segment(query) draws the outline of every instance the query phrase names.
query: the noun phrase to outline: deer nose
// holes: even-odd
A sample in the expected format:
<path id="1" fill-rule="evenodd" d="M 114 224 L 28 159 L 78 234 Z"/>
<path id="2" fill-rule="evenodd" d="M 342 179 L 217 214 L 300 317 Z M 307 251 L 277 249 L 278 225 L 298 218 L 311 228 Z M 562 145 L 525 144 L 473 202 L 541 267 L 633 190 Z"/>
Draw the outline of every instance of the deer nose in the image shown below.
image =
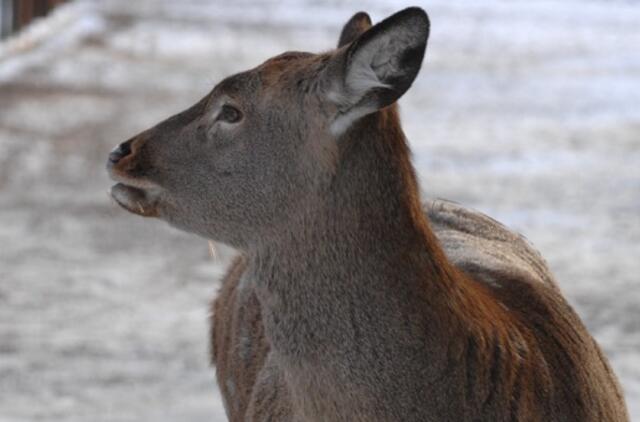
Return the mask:
<path id="1" fill-rule="evenodd" d="M 111 163 L 115 164 L 119 162 L 123 158 L 131 154 L 132 150 L 131 149 L 131 144 L 132 140 L 129 140 L 120 144 L 115 148 L 111 151 L 108 158 Z"/>

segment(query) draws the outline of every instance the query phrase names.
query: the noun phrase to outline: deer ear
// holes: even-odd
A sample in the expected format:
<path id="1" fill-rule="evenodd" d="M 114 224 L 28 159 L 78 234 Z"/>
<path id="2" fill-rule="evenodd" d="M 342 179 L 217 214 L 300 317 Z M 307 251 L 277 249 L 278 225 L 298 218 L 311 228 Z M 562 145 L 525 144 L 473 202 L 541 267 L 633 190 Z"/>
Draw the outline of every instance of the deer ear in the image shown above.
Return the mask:
<path id="1" fill-rule="evenodd" d="M 350 20 L 344 25 L 338 43 L 338 49 L 352 42 L 371 27 L 372 25 L 371 19 L 367 13 L 361 11 L 352 16 Z"/>
<path id="2" fill-rule="evenodd" d="M 414 7 L 400 11 L 364 32 L 349 45 L 337 51 L 328 67 L 329 86 L 327 94 L 328 99 L 337 106 L 338 113 L 331 126 L 332 134 L 338 135 L 345 131 L 356 120 L 391 104 L 401 97 L 410 87 L 418 73 L 424 56 L 430 26 L 428 16 L 422 9 Z"/>

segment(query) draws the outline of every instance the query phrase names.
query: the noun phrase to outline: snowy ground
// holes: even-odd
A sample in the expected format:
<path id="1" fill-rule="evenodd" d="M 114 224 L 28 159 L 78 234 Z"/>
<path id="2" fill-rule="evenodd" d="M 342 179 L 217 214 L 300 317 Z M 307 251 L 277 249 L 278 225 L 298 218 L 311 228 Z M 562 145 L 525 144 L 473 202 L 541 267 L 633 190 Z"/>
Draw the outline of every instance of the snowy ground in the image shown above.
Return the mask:
<path id="1" fill-rule="evenodd" d="M 72 3 L 18 37 L 0 44 L 0 421 L 213 421 L 225 419 L 207 357 L 207 308 L 230 252 L 220 249 L 217 261 L 209 256 L 206 241 L 177 232 L 158 222 L 139 219 L 120 210 L 106 197 L 109 182 L 102 166 L 113 145 L 197 100 L 222 76 L 253 66 L 272 55 L 289 49 L 317 51 L 333 47 L 341 25 L 357 9 L 367 9 L 376 20 L 401 7 L 397 1 L 363 0 L 356 6 L 335 0 L 247 2 L 116 0 Z M 640 65 L 640 3 L 633 1 L 461 1 L 437 0 L 422 3 L 432 17 L 432 34 L 422 75 L 400 105 L 425 195 L 450 198 L 488 213 L 526 234 L 547 258 L 565 292 L 609 356 L 624 385 L 632 415 L 640 421 Z"/>

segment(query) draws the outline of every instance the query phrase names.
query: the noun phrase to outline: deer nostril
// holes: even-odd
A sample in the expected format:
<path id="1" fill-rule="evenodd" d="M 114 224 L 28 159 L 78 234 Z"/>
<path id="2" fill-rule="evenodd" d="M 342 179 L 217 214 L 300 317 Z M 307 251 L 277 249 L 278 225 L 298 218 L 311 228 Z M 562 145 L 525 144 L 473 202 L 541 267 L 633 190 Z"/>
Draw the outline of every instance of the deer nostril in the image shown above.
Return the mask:
<path id="1" fill-rule="evenodd" d="M 130 140 L 119 145 L 113 150 L 109 153 L 109 161 L 114 164 L 118 162 L 123 158 L 131 154 Z"/>

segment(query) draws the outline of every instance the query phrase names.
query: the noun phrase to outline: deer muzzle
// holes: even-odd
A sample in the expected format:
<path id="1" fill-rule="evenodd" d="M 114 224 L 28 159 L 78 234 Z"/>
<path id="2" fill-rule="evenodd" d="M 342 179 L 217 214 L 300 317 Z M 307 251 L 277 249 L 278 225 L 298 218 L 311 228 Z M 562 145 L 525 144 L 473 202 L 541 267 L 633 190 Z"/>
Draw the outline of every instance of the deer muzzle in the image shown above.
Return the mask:
<path id="1" fill-rule="evenodd" d="M 158 210 L 157 206 L 160 189 L 158 185 L 141 176 L 136 172 L 137 166 L 137 154 L 140 146 L 144 141 L 139 138 L 133 138 L 116 146 L 109 154 L 106 166 L 111 179 L 117 182 L 114 186 L 112 186 L 109 193 L 116 203 L 129 212 L 146 217 L 158 217 Z"/>

